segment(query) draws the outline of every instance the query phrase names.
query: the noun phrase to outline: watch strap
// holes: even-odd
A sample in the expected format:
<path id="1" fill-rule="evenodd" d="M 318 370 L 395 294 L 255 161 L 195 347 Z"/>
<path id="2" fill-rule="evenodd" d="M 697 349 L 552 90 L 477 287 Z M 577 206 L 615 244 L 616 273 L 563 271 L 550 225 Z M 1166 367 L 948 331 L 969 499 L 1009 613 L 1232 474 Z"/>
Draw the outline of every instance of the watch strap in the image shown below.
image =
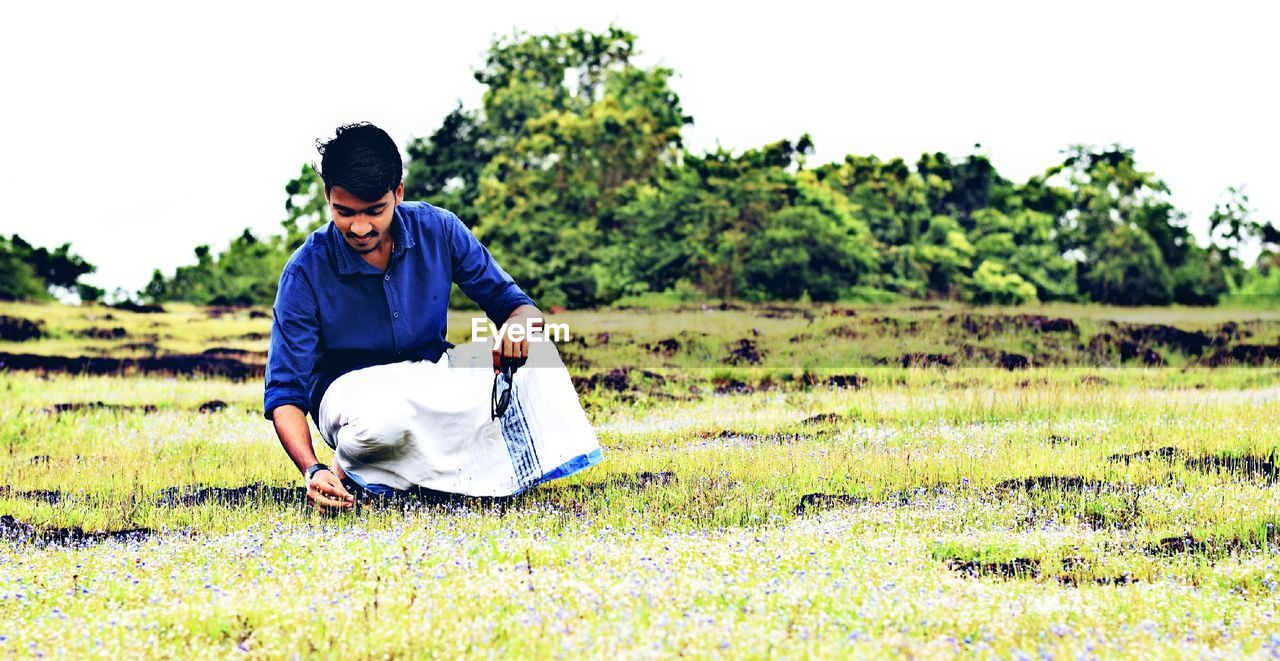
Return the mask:
<path id="1" fill-rule="evenodd" d="M 322 463 L 315 463 L 306 469 L 305 473 L 305 477 L 308 483 L 317 471 L 324 470 L 331 470 L 328 466 Z"/>

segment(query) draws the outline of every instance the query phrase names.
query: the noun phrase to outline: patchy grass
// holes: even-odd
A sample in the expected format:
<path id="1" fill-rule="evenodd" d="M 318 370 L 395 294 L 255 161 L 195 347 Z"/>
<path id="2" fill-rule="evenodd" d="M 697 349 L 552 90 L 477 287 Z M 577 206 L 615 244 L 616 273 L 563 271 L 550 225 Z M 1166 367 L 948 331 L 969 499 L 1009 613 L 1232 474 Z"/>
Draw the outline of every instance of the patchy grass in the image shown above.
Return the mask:
<path id="1" fill-rule="evenodd" d="M 1280 488 L 1275 479 L 1280 382 L 1275 368 L 1209 367 L 1186 358 L 1180 368 L 1032 366 L 1028 368 L 903 368 L 893 364 L 696 366 L 684 350 L 710 360 L 755 325 L 765 355 L 811 327 L 891 316 L 937 330 L 969 310 L 944 305 L 916 312 L 900 306 L 852 308 L 853 316 L 803 309 L 574 313 L 575 324 L 588 330 L 573 371 L 607 456 L 600 466 L 509 500 L 411 498 L 365 503 L 356 511 L 325 517 L 303 506 L 299 480 L 260 410 L 262 383 L 195 376 L 0 374 L 0 654 L 220 657 L 243 651 L 256 656 L 721 656 L 1051 655 L 1163 656 L 1276 654 L 1280 639 L 1274 605 L 1280 596 Z M 106 355 L 150 332 L 160 352 L 197 353 L 213 346 L 265 350 L 265 339 L 233 339 L 269 330 L 267 318 L 179 306 L 161 315 L 89 308 L 4 306 L 0 314 L 41 320 L 48 336 L 3 344 L 0 351 L 73 355 L 101 346 Z M 1180 324 L 1204 333 L 1235 320 L 1252 324 L 1253 340 L 1273 341 L 1267 314 L 1247 319 L 1174 310 L 1146 323 L 1125 309 L 1004 309 L 998 314 L 1070 317 L 1084 344 L 1106 322 Z M 1018 323 L 983 340 L 1028 354 L 1049 335 Z M 852 331 L 841 350 L 898 355 L 902 349 Z M 692 339 L 641 350 L 673 364 L 617 364 L 639 345 L 673 337 Z M 122 338 L 85 337 L 77 328 L 125 327 Z M 951 334 L 926 349 L 957 353 Z"/>

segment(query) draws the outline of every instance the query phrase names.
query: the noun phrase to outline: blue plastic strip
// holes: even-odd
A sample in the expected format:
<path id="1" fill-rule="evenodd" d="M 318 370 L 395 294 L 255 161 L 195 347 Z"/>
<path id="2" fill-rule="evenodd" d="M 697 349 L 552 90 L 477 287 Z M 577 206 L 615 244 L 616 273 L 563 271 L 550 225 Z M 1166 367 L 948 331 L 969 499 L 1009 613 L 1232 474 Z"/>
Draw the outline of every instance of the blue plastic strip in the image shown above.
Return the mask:
<path id="1" fill-rule="evenodd" d="M 603 457 L 602 452 L 598 447 L 587 454 L 575 457 L 543 475 L 536 483 L 540 483 L 555 479 L 566 477 L 584 469 L 595 465 L 601 463 Z"/>

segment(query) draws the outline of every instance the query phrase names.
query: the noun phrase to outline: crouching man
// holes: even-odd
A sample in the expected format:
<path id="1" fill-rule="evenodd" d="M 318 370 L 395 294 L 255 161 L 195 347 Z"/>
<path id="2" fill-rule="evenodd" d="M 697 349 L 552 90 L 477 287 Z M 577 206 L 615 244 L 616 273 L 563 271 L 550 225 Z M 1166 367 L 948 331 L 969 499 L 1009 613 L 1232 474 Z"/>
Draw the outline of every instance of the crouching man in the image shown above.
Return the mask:
<path id="1" fill-rule="evenodd" d="M 333 139 L 318 145 L 330 223 L 313 231 L 288 260 L 280 276 L 265 377 L 264 416 L 272 421 L 281 444 L 306 481 L 309 502 L 325 511 L 352 507 L 359 493 L 388 495 L 414 486 L 464 495 L 505 496 L 599 463 L 603 455 L 554 345 L 536 332 L 542 313 L 454 213 L 427 203 L 403 201 L 402 160 L 392 138 L 369 123 L 341 126 Z M 457 347 L 446 340 L 449 290 L 454 283 L 478 304 L 495 326 L 522 329 L 493 342 L 471 342 Z M 309 414 L 334 454 L 333 468 L 318 461 L 305 415 Z"/>

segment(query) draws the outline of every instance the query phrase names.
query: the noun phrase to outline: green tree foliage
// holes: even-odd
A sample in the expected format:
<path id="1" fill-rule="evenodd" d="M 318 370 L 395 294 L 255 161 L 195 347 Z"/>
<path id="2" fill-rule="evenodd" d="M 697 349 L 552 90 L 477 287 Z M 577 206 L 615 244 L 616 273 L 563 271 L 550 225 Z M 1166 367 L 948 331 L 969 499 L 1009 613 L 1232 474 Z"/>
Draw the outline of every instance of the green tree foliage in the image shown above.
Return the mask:
<path id="1" fill-rule="evenodd" d="M 0 300 L 51 300 L 54 292 L 74 292 L 91 298 L 101 295 L 101 290 L 79 282 L 80 277 L 96 272 L 96 267 L 70 251 L 70 243 L 65 243 L 52 250 L 42 247 L 36 247 L 15 234 L 10 237 L 0 236 Z"/>
<path id="2" fill-rule="evenodd" d="M 663 291 L 752 300 L 809 298 L 823 301 L 868 293 L 1001 304 L 1041 301 L 1090 301 L 1132 305 L 1217 303 L 1226 292 L 1263 300 L 1276 278 L 1271 264 L 1280 245 L 1280 231 L 1254 218 L 1242 189 L 1233 188 L 1209 218 L 1211 242 L 1199 245 L 1160 178 L 1139 168 L 1131 149 L 1070 146 L 1058 163 L 1023 183 L 1010 182 L 980 152 L 959 158 L 940 152 L 922 154 L 915 162 L 858 154 L 809 169 L 814 144 L 807 135 L 740 151 L 689 152 L 681 135 L 688 123 L 667 67 L 637 65 L 636 35 L 612 26 L 600 34 L 582 30 L 542 35 L 516 34 L 494 40 L 475 78 L 485 89 L 478 109 L 458 104 L 434 131 L 407 144 L 406 198 L 428 201 L 456 212 L 541 305 L 592 306 Z M 197 247 L 196 261 L 167 278 L 157 271 L 144 293 L 150 300 L 188 300 L 205 303 L 271 303 L 284 260 L 328 219 L 320 179 L 306 166 L 288 185 L 283 234 L 261 239 L 246 231 L 218 256 Z M 19 289 L 29 276 L 17 266 L 4 274 Z M 1265 258 L 1248 270 L 1241 260 L 1260 246 Z"/>

